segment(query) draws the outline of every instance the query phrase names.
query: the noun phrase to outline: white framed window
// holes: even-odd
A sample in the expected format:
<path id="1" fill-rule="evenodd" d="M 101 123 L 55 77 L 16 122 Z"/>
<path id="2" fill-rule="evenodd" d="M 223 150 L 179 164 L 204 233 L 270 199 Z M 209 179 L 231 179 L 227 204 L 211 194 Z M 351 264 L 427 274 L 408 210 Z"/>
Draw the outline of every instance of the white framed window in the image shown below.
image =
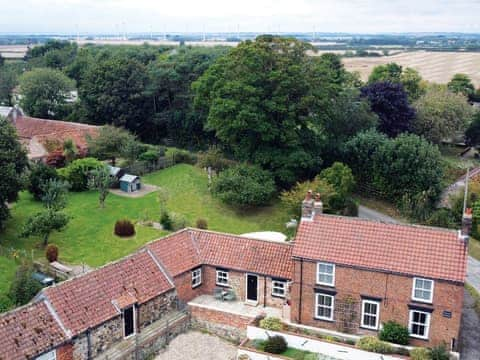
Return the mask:
<path id="1" fill-rule="evenodd" d="M 56 350 L 54 350 L 39 356 L 34 359 L 36 360 L 56 360 Z"/>
<path id="2" fill-rule="evenodd" d="M 420 278 L 414 278 L 413 280 L 412 295 L 412 299 L 416 301 L 424 302 L 428 303 L 432 303 L 433 297 L 434 285 L 434 281 L 432 280 Z"/>
<path id="3" fill-rule="evenodd" d="M 216 284 L 221 286 L 225 286 L 228 285 L 228 271 L 216 269 Z"/>
<path id="4" fill-rule="evenodd" d="M 430 318 L 431 314 L 427 312 L 418 310 L 410 310 L 409 321 L 409 328 L 410 336 L 413 337 L 423 339 L 428 339 L 429 330 L 430 324 Z"/>
<path id="5" fill-rule="evenodd" d="M 362 308 L 361 323 L 361 327 L 373 330 L 378 330 L 379 320 L 380 303 L 378 301 L 368 300 L 362 300 Z"/>
<path id="6" fill-rule="evenodd" d="M 333 320 L 334 308 L 334 296 L 321 293 L 317 293 L 315 296 L 315 318 L 325 320 Z"/>
<path id="7" fill-rule="evenodd" d="M 335 280 L 335 265 L 330 263 L 326 263 L 320 262 L 318 263 L 317 264 L 317 283 L 323 285 L 334 286 Z"/>
<path id="8" fill-rule="evenodd" d="M 286 283 L 285 281 L 277 280 L 272 280 L 272 295 L 274 296 L 281 297 L 285 297 L 286 293 Z"/>
<path id="9" fill-rule="evenodd" d="M 198 268 L 192 271 L 192 288 L 194 288 L 202 284 L 202 269 L 200 268 Z"/>

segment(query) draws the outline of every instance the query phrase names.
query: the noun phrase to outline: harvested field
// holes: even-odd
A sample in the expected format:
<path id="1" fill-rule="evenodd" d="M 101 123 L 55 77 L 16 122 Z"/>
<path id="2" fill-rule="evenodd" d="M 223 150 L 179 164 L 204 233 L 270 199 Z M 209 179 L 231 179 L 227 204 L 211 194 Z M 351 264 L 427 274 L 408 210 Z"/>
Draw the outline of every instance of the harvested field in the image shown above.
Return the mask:
<path id="1" fill-rule="evenodd" d="M 346 68 L 350 71 L 358 71 L 361 75 L 362 79 L 366 80 L 375 66 L 394 62 L 406 67 L 411 67 L 419 71 L 422 77 L 429 81 L 440 83 L 447 83 L 455 73 L 464 73 L 470 76 L 476 87 L 480 87 L 480 53 L 454 52 L 438 52 L 416 51 L 414 52 L 404 52 L 391 56 L 386 57 L 364 58 L 347 58 L 343 59 Z"/>

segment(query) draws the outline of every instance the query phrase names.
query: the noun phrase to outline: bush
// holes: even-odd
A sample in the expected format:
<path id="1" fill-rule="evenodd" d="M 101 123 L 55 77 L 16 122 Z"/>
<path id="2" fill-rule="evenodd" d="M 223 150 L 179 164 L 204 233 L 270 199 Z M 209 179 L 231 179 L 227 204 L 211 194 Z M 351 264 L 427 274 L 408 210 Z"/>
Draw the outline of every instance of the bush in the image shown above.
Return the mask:
<path id="1" fill-rule="evenodd" d="M 336 162 L 330 167 L 325 169 L 320 173 L 320 177 L 325 180 L 332 185 L 334 189 L 340 196 L 344 198 L 351 194 L 355 186 L 355 181 L 353 176 L 352 171 L 348 166 L 340 162 Z"/>
<path id="2" fill-rule="evenodd" d="M 198 218 L 196 222 L 196 227 L 199 229 L 208 229 L 208 224 L 207 220 L 203 218 Z"/>
<path id="3" fill-rule="evenodd" d="M 264 351 L 270 353 L 275 354 L 279 354 L 284 352 L 287 348 L 287 343 L 284 337 L 280 336 L 276 335 L 278 336 L 269 337 L 266 341 L 264 345 Z"/>
<path id="4" fill-rule="evenodd" d="M 15 305 L 20 306 L 26 304 L 40 291 L 42 287 L 40 283 L 36 280 L 32 278 L 33 268 L 30 264 L 22 264 L 17 270 L 13 281 L 11 285 L 9 293 L 9 297 Z"/>
<path id="5" fill-rule="evenodd" d="M 59 251 L 57 246 L 53 244 L 49 244 L 46 249 L 46 257 L 47 259 L 50 263 L 58 260 L 58 255 Z"/>
<path id="6" fill-rule="evenodd" d="M 263 319 L 261 319 L 259 324 L 261 328 L 268 330 L 275 331 L 280 331 L 283 327 L 282 323 L 280 319 L 276 317 L 268 317 Z"/>
<path id="7" fill-rule="evenodd" d="M 55 150 L 49 153 L 47 156 L 45 161 L 47 165 L 56 168 L 63 168 L 66 164 L 66 158 L 63 152 L 63 150 L 59 149 L 60 150 Z"/>
<path id="8" fill-rule="evenodd" d="M 61 177 L 68 181 L 71 186 L 71 191 L 84 191 L 88 189 L 88 181 L 90 173 L 92 170 L 100 168 L 105 164 L 94 158 L 84 158 L 75 160 L 65 168 L 59 170 L 58 172 Z"/>
<path id="9" fill-rule="evenodd" d="M 172 230 L 177 231 L 183 229 L 188 226 L 188 221 L 184 215 L 176 213 L 171 213 L 170 217 L 172 222 Z"/>
<path id="10" fill-rule="evenodd" d="M 222 152 L 219 148 L 215 147 L 210 147 L 207 151 L 200 153 L 198 157 L 198 165 L 202 168 L 206 168 L 210 167 L 218 171 L 222 171 L 229 167 L 234 165 L 235 161 L 225 158 Z"/>
<path id="11" fill-rule="evenodd" d="M 161 213 L 160 222 L 162 225 L 164 230 L 171 230 L 173 229 L 173 225 L 172 220 L 168 212 L 165 211 Z"/>
<path id="12" fill-rule="evenodd" d="M 117 220 L 115 224 L 114 231 L 115 235 L 122 237 L 129 237 L 135 235 L 135 228 L 133 224 L 130 220 L 126 219 L 122 220 Z"/>
<path id="13" fill-rule="evenodd" d="M 240 207 L 259 206 L 268 204 L 275 192 L 275 184 L 271 173 L 257 166 L 241 164 L 230 168 L 221 173 L 213 182 L 212 190 L 213 194 L 227 204 Z"/>
<path id="14" fill-rule="evenodd" d="M 357 346 L 361 349 L 367 351 L 384 354 L 388 354 L 393 353 L 393 347 L 389 344 L 380 340 L 377 338 L 373 336 L 366 336 L 368 337 L 363 337 L 357 342 Z"/>
<path id="15" fill-rule="evenodd" d="M 197 156 L 194 154 L 186 150 L 176 149 L 171 149 L 167 152 L 172 158 L 175 164 L 182 163 L 190 164 L 192 165 L 196 164 L 197 160 Z"/>
<path id="16" fill-rule="evenodd" d="M 8 311 L 12 309 L 15 305 L 9 297 L 5 295 L 1 295 L 0 298 L 0 313 Z"/>
<path id="17" fill-rule="evenodd" d="M 54 179 L 58 179 L 58 175 L 55 169 L 40 162 L 40 163 L 36 164 L 33 166 L 29 175 L 29 181 L 28 190 L 33 196 L 35 200 L 41 200 L 44 195 L 44 192 L 41 185 L 45 184 L 48 180 Z"/>
<path id="18" fill-rule="evenodd" d="M 342 212 L 342 215 L 347 216 L 354 217 L 358 217 L 358 212 L 359 206 L 357 202 L 353 199 L 351 198 L 347 198 L 345 202 L 345 206 Z"/>
<path id="19" fill-rule="evenodd" d="M 445 343 L 442 344 L 434 347 L 433 347 L 430 352 L 431 360 L 449 360 L 449 352 Z"/>
<path id="20" fill-rule="evenodd" d="M 384 323 L 382 329 L 379 334 L 379 339 L 381 340 L 390 342 L 402 345 L 408 345 L 409 341 L 409 333 L 408 328 L 394 321 L 389 321 Z"/>
<path id="21" fill-rule="evenodd" d="M 429 360 L 431 359 L 430 350 L 426 348 L 415 348 L 411 350 L 410 353 L 411 360 Z"/>
<path id="22" fill-rule="evenodd" d="M 454 229 L 459 226 L 455 220 L 455 214 L 453 214 L 452 210 L 447 208 L 440 208 L 432 213 L 430 217 L 427 219 L 426 224 L 430 226 L 434 226 L 447 228 Z"/>

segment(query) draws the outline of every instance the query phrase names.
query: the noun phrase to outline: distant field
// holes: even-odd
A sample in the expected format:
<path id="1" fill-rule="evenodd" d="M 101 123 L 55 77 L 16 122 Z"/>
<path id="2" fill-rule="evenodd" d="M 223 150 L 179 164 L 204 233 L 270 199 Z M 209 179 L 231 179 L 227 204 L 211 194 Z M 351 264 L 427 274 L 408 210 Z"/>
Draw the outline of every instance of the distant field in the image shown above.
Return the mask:
<path id="1" fill-rule="evenodd" d="M 0 45 L 0 53 L 4 58 L 9 59 L 20 59 L 24 57 L 28 49 L 27 45 Z"/>
<path id="2" fill-rule="evenodd" d="M 419 71 L 423 78 L 429 81 L 440 83 L 447 83 L 455 73 L 464 73 L 470 76 L 476 87 L 480 87 L 480 53 L 446 52 L 437 52 L 417 51 L 415 52 L 405 52 L 386 57 L 364 58 L 347 58 L 343 59 L 346 68 L 350 71 L 358 71 L 361 75 L 362 79 L 366 80 L 374 67 L 378 65 L 394 62 L 406 67 L 411 67 Z"/>

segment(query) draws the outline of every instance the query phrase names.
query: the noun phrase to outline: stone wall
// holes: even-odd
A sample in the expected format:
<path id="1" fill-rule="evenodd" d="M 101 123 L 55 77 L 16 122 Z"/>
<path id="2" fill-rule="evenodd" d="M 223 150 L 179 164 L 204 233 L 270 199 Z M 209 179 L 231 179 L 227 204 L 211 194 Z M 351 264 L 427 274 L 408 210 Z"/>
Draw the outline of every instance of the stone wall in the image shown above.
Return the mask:
<path id="1" fill-rule="evenodd" d="M 458 339 L 463 302 L 463 289 L 462 285 L 441 281 L 435 281 L 434 289 L 433 304 L 415 303 L 411 298 L 413 281 L 412 277 L 384 273 L 357 269 L 337 265 L 335 272 L 335 286 L 326 290 L 335 293 L 335 308 L 333 321 L 327 321 L 315 319 L 315 288 L 322 290 L 322 286 L 316 285 L 316 262 L 303 261 L 303 285 L 300 290 L 301 268 L 300 261 L 296 259 L 295 264 L 294 278 L 291 291 L 292 302 L 291 315 L 292 321 L 307 325 L 339 331 L 349 330 L 354 333 L 376 335 L 377 332 L 360 328 L 361 304 L 362 296 L 381 298 L 379 320 L 380 324 L 392 319 L 408 327 L 409 315 L 409 303 L 432 308 L 429 336 L 428 341 L 411 338 L 411 344 L 415 346 L 433 346 L 442 342 L 451 343 L 452 338 Z M 444 311 L 451 314 L 450 318 L 444 316 Z M 301 303 L 301 312 L 299 308 Z"/>
<path id="2" fill-rule="evenodd" d="M 155 321 L 156 321 L 162 317 L 170 311 L 175 309 L 176 305 L 177 296 L 175 290 L 169 292 L 160 296 L 154 298 L 146 303 L 139 306 L 137 314 L 137 327 L 141 330 Z"/>

